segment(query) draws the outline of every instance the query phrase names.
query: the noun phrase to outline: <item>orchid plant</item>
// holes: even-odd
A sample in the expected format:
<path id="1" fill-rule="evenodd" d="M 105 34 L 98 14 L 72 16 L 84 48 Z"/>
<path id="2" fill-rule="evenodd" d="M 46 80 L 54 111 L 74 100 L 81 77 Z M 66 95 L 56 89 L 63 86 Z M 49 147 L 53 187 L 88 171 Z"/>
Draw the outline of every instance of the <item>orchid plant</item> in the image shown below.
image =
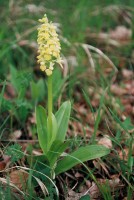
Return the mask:
<path id="1" fill-rule="evenodd" d="M 71 105 L 70 101 L 67 101 L 62 104 L 58 111 L 54 115 L 52 110 L 53 106 L 52 95 L 53 97 L 52 85 L 53 71 L 55 67 L 55 63 L 59 63 L 62 68 L 62 60 L 60 56 L 60 49 L 61 51 L 60 42 L 58 36 L 56 32 L 56 28 L 53 23 L 48 21 L 46 14 L 44 17 L 38 21 L 42 23 L 41 24 L 38 29 L 38 56 L 37 58 L 40 65 L 40 69 L 47 75 L 48 97 L 48 103 L 47 110 L 40 105 L 36 107 L 36 114 L 37 130 L 39 143 L 45 157 L 48 160 L 49 166 L 52 170 L 54 175 L 57 175 L 70 169 L 79 163 L 89 160 L 101 157 L 106 155 L 109 153 L 109 149 L 103 146 L 99 145 L 88 145 L 79 148 L 73 152 L 69 154 L 65 153 L 65 151 L 69 146 L 70 142 L 65 140 L 71 111 Z"/>

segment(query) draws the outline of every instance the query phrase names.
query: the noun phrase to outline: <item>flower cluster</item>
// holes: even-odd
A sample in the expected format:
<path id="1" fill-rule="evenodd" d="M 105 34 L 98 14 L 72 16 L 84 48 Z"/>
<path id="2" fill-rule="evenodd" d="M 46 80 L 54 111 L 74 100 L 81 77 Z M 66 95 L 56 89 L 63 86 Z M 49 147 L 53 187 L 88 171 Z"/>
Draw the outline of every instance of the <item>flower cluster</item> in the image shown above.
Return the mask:
<path id="1" fill-rule="evenodd" d="M 49 22 L 46 15 L 44 15 L 44 17 L 38 21 L 42 23 L 38 29 L 38 40 L 37 38 L 38 46 L 38 53 L 39 55 L 37 57 L 38 61 L 40 64 L 40 69 L 46 73 L 49 77 L 51 75 L 54 68 L 54 65 L 56 62 L 60 64 L 61 65 L 60 49 L 61 49 L 59 40 L 58 35 L 56 32 L 56 28 L 53 24 L 52 22 Z"/>

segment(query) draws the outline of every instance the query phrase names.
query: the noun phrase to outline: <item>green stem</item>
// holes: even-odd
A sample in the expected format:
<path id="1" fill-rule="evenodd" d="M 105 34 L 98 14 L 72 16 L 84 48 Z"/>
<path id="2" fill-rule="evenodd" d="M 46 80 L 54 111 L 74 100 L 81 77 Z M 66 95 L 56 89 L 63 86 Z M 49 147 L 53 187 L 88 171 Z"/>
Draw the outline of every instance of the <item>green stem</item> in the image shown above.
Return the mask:
<path id="1" fill-rule="evenodd" d="M 48 129 L 51 134 L 52 130 L 52 75 L 50 76 L 48 76 Z"/>

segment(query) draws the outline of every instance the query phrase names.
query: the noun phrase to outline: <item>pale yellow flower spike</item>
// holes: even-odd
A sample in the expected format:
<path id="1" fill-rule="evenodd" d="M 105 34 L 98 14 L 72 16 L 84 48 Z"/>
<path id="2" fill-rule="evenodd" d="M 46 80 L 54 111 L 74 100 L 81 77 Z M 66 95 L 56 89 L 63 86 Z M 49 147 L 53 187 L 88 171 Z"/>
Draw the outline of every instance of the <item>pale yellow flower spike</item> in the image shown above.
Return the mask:
<path id="1" fill-rule="evenodd" d="M 62 62 L 60 55 L 60 49 L 61 49 L 59 40 L 58 35 L 56 32 L 56 29 L 52 22 L 49 22 L 46 15 L 44 15 L 44 17 L 38 21 L 42 23 L 38 29 L 38 40 L 37 38 L 38 46 L 38 53 L 39 55 L 37 56 L 38 62 L 40 65 L 40 67 L 41 71 L 45 71 L 46 75 L 48 76 L 52 75 L 52 74 L 54 67 L 53 67 L 56 62 L 60 64 L 60 66 L 62 66 L 61 62 Z"/>

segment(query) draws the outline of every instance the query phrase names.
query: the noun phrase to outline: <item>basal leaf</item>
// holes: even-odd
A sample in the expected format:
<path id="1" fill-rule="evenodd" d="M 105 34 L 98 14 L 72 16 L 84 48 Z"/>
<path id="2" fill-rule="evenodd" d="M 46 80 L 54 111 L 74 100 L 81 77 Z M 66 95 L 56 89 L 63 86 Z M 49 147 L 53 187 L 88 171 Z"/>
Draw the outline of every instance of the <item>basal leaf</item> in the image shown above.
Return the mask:
<path id="1" fill-rule="evenodd" d="M 47 119 L 46 110 L 41 106 L 37 106 L 36 109 L 36 113 L 37 129 L 39 143 L 44 153 L 45 155 L 48 149 L 48 139 L 47 124 Z"/>
<path id="2" fill-rule="evenodd" d="M 61 160 L 58 162 L 55 173 L 57 174 L 55 175 L 57 175 L 70 169 L 76 165 L 83 162 L 94 159 L 107 155 L 110 151 L 109 149 L 101 145 L 87 145 L 89 146 L 81 147 L 77 150 L 70 154 L 69 154 Z"/>
<path id="3" fill-rule="evenodd" d="M 55 116 L 56 116 L 57 121 L 58 125 L 58 127 L 56 139 L 61 141 L 64 142 L 66 134 L 66 133 L 68 127 L 68 123 L 70 115 L 71 109 L 71 105 L 70 101 L 67 101 L 63 103 L 57 112 Z"/>

